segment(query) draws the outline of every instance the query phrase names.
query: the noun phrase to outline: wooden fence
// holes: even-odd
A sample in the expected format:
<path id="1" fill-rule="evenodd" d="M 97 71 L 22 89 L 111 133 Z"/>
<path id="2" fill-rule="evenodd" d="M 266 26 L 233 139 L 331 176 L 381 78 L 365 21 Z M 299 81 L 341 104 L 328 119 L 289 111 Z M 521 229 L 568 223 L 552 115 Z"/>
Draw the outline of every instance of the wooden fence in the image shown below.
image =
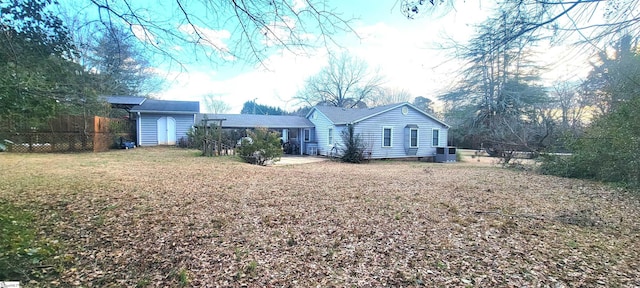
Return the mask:
<path id="1" fill-rule="evenodd" d="M 132 139 L 133 126 L 128 119 L 112 119 L 95 116 L 86 118 L 82 116 L 63 116 L 49 120 L 46 128 L 33 128 L 21 131 L 0 131 L 0 143 L 4 145 L 9 152 L 33 153 L 44 152 L 78 152 L 83 151 L 104 152 L 116 146 L 121 137 L 128 140 Z"/>

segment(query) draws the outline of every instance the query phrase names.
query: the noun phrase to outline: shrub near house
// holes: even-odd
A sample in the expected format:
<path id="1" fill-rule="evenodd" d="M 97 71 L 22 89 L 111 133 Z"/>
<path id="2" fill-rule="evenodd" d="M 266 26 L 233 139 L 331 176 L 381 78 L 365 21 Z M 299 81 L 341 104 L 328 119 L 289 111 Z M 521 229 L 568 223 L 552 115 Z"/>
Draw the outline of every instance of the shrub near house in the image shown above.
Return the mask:
<path id="1" fill-rule="evenodd" d="M 238 154 L 247 162 L 253 164 L 264 165 L 269 161 L 278 161 L 283 153 L 281 148 L 280 135 L 276 132 L 272 132 L 263 127 L 259 127 L 251 131 L 248 132 L 248 137 L 253 140 L 251 142 L 246 139 L 242 139 L 242 144 L 238 149 Z"/>

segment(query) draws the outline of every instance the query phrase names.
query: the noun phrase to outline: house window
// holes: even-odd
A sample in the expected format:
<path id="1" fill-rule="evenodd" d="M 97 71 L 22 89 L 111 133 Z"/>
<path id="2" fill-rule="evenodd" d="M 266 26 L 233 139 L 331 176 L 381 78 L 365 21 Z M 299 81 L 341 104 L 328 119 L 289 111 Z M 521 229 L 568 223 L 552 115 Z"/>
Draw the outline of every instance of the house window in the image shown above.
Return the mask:
<path id="1" fill-rule="evenodd" d="M 333 143 L 333 128 L 329 128 L 328 133 L 328 143 L 329 145 L 333 145 L 334 141 Z"/>
<path id="2" fill-rule="evenodd" d="M 409 139 L 410 143 L 409 143 L 410 148 L 417 148 L 418 146 L 418 129 L 416 128 L 411 128 L 410 131 L 410 135 Z"/>
<path id="3" fill-rule="evenodd" d="M 304 132 L 304 141 L 307 142 L 311 141 L 310 134 L 310 129 L 305 129 Z"/>
<path id="4" fill-rule="evenodd" d="M 440 130 L 438 129 L 433 129 L 432 132 L 432 146 L 437 147 L 435 146 L 439 146 L 439 134 Z"/>
<path id="5" fill-rule="evenodd" d="M 383 127 L 383 140 L 382 147 L 392 147 L 392 128 L 390 127 Z"/>

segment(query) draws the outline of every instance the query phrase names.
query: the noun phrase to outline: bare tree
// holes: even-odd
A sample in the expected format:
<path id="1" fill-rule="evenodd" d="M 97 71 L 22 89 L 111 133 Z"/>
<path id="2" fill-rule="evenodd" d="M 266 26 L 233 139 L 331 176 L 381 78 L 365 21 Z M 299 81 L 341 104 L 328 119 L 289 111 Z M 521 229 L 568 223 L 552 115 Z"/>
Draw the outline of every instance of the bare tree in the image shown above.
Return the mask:
<path id="1" fill-rule="evenodd" d="M 368 67 L 367 63 L 362 60 L 348 54 L 343 53 L 338 56 L 330 56 L 329 65 L 321 70 L 319 73 L 306 80 L 305 87 L 294 98 L 301 102 L 311 106 L 318 105 L 326 105 L 351 108 L 356 107 L 366 107 L 366 103 L 370 100 L 376 98 L 380 94 L 383 78 L 377 70 L 371 71 Z"/>
<path id="2" fill-rule="evenodd" d="M 404 102 L 408 102 L 412 99 L 411 93 L 404 89 L 395 87 L 396 88 L 385 88 L 380 88 L 380 93 L 371 97 L 368 103 L 372 106 L 377 106 L 397 103 Z"/>
<path id="3" fill-rule="evenodd" d="M 518 1 L 502 1 L 498 5 L 498 10 L 504 10 L 510 6 L 513 12 L 527 13 L 531 21 L 512 23 L 515 32 L 502 38 L 504 43 L 514 40 L 525 34 L 535 33 L 545 29 L 552 32 L 554 36 L 562 39 L 570 35 L 579 35 L 583 42 L 592 44 L 606 40 L 611 40 L 611 37 L 621 32 L 630 35 L 640 35 L 640 2 L 636 0 L 522 0 Z M 444 0 L 402 0 L 399 7 L 404 15 L 411 19 L 418 15 L 446 14 L 455 11 L 455 6 L 468 1 Z"/>
<path id="4" fill-rule="evenodd" d="M 223 101 L 219 95 L 216 95 L 211 93 L 209 94 L 203 95 L 203 97 L 205 108 L 207 113 L 219 114 L 223 114 L 228 112 L 231 110 L 231 106 L 227 103 Z"/>
<path id="5" fill-rule="evenodd" d="M 120 22 L 126 23 L 135 34 L 151 49 L 182 63 L 175 52 L 175 47 L 182 49 L 193 48 L 197 56 L 206 57 L 215 62 L 242 58 L 247 61 L 262 63 L 273 48 L 283 48 L 295 53 L 304 53 L 306 48 L 335 43 L 333 35 L 343 31 L 352 31 L 349 21 L 344 19 L 323 1 L 309 0 L 290 1 L 286 0 L 274 1 L 249 0 L 241 1 L 189 1 L 183 0 L 163 1 L 161 5 L 141 5 L 139 1 L 127 0 L 90 0 L 94 7 L 98 7 L 101 22 L 110 25 Z M 320 37 L 308 37 L 319 33 Z"/>

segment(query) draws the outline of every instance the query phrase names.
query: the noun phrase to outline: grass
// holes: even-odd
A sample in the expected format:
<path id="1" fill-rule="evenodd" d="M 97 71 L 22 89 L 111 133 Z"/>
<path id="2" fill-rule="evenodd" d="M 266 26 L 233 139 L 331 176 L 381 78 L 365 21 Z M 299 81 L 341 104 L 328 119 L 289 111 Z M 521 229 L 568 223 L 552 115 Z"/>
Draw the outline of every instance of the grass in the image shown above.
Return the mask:
<path id="1" fill-rule="evenodd" d="M 25 282 L 32 280 L 38 280 L 46 278 L 51 274 L 56 272 L 50 264 L 57 251 L 59 241 L 44 237 L 38 234 L 37 228 L 39 224 L 34 224 L 38 221 L 36 215 L 28 209 L 16 206 L 0 199 L 0 240 L 0 280 L 17 280 Z"/>
<path id="2" fill-rule="evenodd" d="M 190 283 L 187 269 L 181 268 L 178 273 L 178 282 L 180 287 L 184 287 L 188 285 Z"/>
<path id="3" fill-rule="evenodd" d="M 248 286 L 372 286 L 483 287 L 506 286 L 640 286 L 640 273 L 634 263 L 640 263 L 640 246 L 638 242 L 640 207 L 639 199 L 623 190 L 585 181 L 545 176 L 499 168 L 488 161 L 440 164 L 404 161 L 373 161 L 369 164 L 353 165 L 330 161 L 298 165 L 266 167 L 246 165 L 231 157 L 198 157 L 194 150 L 142 148 L 95 154 L 22 154 L 0 153 L 0 246 L 0 276 L 19 279 L 24 286 Z"/>

